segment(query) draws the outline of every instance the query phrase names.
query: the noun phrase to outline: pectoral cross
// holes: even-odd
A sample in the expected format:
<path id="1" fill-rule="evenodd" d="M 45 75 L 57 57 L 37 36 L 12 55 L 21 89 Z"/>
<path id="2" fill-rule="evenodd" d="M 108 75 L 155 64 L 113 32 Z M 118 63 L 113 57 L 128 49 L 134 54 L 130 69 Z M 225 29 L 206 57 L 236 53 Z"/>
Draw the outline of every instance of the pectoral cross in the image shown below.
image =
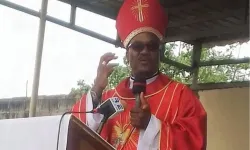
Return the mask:
<path id="1" fill-rule="evenodd" d="M 132 9 L 132 11 L 136 9 L 138 10 L 138 18 L 140 22 L 143 22 L 144 18 L 143 9 L 149 7 L 149 5 L 147 4 L 142 4 L 142 1 L 144 0 L 137 0 L 136 4 L 138 5 L 132 6 L 131 11 Z"/>

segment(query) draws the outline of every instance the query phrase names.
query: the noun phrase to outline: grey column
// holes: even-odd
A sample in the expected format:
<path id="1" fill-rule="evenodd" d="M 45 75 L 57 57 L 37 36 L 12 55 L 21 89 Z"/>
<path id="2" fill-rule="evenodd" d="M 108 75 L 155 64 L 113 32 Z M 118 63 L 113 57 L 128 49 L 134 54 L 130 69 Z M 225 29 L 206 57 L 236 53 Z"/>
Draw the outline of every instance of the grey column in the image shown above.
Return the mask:
<path id="1" fill-rule="evenodd" d="M 35 117 L 36 115 L 36 106 L 38 97 L 39 83 L 40 77 L 40 73 L 42 58 L 43 46 L 44 42 L 44 38 L 46 22 L 46 17 L 48 4 L 48 0 L 42 0 L 40 15 L 40 22 L 39 27 L 38 38 L 37 47 L 35 64 L 33 81 L 32 92 L 30 104 L 29 115 L 29 117 Z"/>

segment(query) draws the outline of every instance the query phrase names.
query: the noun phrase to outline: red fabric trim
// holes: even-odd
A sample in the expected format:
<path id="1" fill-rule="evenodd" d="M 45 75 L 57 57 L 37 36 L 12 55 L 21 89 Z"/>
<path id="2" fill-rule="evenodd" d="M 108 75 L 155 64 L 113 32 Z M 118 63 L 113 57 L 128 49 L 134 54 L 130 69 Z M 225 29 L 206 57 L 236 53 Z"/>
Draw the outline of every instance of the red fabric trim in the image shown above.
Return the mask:
<path id="1" fill-rule="evenodd" d="M 161 73 L 160 73 L 154 82 L 151 83 L 146 86 L 146 89 L 145 96 L 150 95 L 154 93 L 155 93 L 163 88 L 171 81 L 169 77 Z M 124 80 L 120 82 L 116 88 L 117 93 L 122 97 L 129 98 L 134 98 L 134 96 L 131 89 L 129 89 L 129 78 L 128 78 L 124 79 Z"/>

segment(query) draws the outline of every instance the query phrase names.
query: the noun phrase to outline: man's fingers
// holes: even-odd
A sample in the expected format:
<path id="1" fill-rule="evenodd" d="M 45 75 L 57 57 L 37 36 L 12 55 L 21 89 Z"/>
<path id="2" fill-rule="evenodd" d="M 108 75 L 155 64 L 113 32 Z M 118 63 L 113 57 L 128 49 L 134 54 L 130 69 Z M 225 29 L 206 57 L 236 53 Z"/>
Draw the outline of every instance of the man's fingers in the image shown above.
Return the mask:
<path id="1" fill-rule="evenodd" d="M 130 115 L 131 118 L 136 118 L 142 114 L 143 112 L 141 108 L 140 110 L 139 110 L 136 112 L 131 112 Z"/>
<path id="2" fill-rule="evenodd" d="M 107 64 L 112 60 L 114 60 L 118 58 L 118 57 L 114 55 L 115 56 L 111 56 L 104 59 L 104 60 Z"/>
<path id="3" fill-rule="evenodd" d="M 108 52 L 106 53 L 105 54 L 101 56 L 100 60 L 103 60 L 108 57 L 116 55 L 114 54 L 116 53 Z"/>
<path id="4" fill-rule="evenodd" d="M 106 53 L 100 57 L 100 63 L 101 63 L 108 57 L 114 56 L 116 54 L 109 52 L 107 53 Z"/>
<path id="5" fill-rule="evenodd" d="M 143 91 L 142 93 L 140 93 L 141 107 L 142 109 L 146 109 L 150 106 L 149 105 L 147 101 L 144 96 L 144 95 Z"/>
<path id="6" fill-rule="evenodd" d="M 110 61 L 118 58 L 117 55 L 116 57 L 114 53 L 105 53 L 100 59 L 100 64 L 105 65 L 107 65 Z"/>

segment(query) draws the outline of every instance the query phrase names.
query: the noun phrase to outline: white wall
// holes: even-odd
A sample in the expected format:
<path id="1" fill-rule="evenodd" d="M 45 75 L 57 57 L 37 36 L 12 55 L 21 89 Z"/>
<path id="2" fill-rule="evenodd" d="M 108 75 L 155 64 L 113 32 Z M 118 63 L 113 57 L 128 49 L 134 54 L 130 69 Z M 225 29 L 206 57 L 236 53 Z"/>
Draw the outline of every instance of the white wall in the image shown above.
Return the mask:
<path id="1" fill-rule="evenodd" d="M 250 88 L 235 88 L 231 89 L 215 90 L 203 91 L 199 92 L 200 98 L 207 112 L 208 116 L 208 143 L 207 150 L 249 150 L 249 92 Z"/>

